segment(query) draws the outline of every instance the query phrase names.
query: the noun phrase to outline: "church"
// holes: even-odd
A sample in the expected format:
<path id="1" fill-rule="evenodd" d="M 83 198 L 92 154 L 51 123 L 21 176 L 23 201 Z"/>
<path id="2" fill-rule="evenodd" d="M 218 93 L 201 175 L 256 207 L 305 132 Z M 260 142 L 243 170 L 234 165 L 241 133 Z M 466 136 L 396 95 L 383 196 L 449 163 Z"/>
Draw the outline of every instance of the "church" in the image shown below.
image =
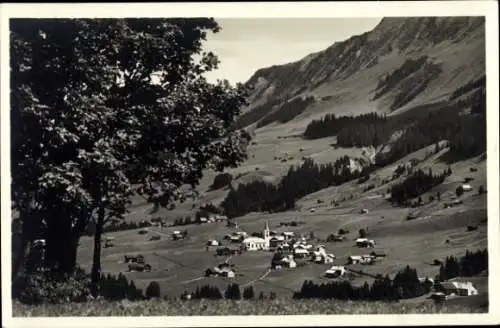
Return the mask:
<path id="1" fill-rule="evenodd" d="M 270 242 L 270 231 L 268 221 L 266 221 L 266 225 L 263 234 L 264 238 L 254 237 L 249 237 L 243 240 L 244 241 L 242 243 L 246 251 L 269 250 Z"/>

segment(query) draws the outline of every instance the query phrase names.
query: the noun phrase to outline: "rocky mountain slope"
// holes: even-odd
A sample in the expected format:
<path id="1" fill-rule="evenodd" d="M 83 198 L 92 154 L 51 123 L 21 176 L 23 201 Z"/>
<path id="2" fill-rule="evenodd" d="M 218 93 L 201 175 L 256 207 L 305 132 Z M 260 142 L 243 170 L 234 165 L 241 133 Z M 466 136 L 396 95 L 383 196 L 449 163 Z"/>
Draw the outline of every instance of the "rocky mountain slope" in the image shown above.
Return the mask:
<path id="1" fill-rule="evenodd" d="M 402 112 L 415 107 L 439 101 L 448 97 L 458 88 L 485 75 L 484 17 L 420 17 L 400 18 L 392 17 L 383 19 L 373 30 L 334 44 L 323 51 L 311 54 L 296 62 L 260 69 L 246 83 L 253 90 L 250 99 L 251 104 L 238 122 L 238 127 L 262 127 L 270 125 L 283 135 L 300 133 L 310 121 L 327 113 L 342 115 L 360 114 L 374 111 L 392 114 Z M 296 102 L 298 106 L 291 106 L 289 102 Z"/>

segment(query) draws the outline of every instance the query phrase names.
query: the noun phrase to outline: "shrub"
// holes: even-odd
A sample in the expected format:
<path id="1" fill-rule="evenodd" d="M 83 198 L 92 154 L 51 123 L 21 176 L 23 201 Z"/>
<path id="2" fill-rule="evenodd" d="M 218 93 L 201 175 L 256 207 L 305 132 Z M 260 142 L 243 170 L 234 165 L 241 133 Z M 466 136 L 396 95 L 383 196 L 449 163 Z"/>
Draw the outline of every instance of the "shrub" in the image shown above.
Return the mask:
<path id="1" fill-rule="evenodd" d="M 238 300 L 241 299 L 241 294 L 240 289 L 238 284 L 229 284 L 225 292 L 225 298 L 228 299 Z"/>
<path id="2" fill-rule="evenodd" d="M 363 229 L 360 229 L 358 233 L 359 233 L 359 237 L 362 238 L 366 238 L 367 234 L 366 230 L 362 228 Z"/>
<path id="3" fill-rule="evenodd" d="M 255 295 L 254 292 L 253 287 L 251 286 L 247 287 L 246 287 L 243 292 L 243 298 L 246 299 L 253 299 Z"/>
<path id="4" fill-rule="evenodd" d="M 464 190 L 462 186 L 461 186 L 457 187 L 457 188 L 455 192 L 457 197 L 459 197 L 463 195 L 464 194 Z"/>
<path id="5" fill-rule="evenodd" d="M 229 173 L 220 173 L 215 177 L 213 182 L 211 186 L 209 188 L 212 190 L 216 190 L 227 186 L 231 183 L 233 178 L 231 174 Z"/>
<path id="6" fill-rule="evenodd" d="M 478 194 L 480 195 L 485 193 L 486 192 L 484 187 L 485 186 L 481 185 L 478 190 Z"/>
<path id="7" fill-rule="evenodd" d="M 338 234 L 340 235 L 344 235 L 349 233 L 350 232 L 346 229 L 341 228 L 338 230 Z"/>
<path id="8" fill-rule="evenodd" d="M 161 294 L 161 291 L 160 286 L 157 281 L 152 281 L 147 287 L 145 293 L 146 298 L 150 299 L 153 298 L 160 298 Z"/>
<path id="9" fill-rule="evenodd" d="M 90 279 L 82 270 L 77 269 L 74 274 L 62 276 L 49 272 L 38 272 L 28 275 L 24 275 L 17 279 L 13 286 L 13 298 L 17 298 L 21 302 L 27 304 L 34 304 L 51 303 L 58 304 L 70 302 L 79 302 L 86 301 L 90 293 Z"/>

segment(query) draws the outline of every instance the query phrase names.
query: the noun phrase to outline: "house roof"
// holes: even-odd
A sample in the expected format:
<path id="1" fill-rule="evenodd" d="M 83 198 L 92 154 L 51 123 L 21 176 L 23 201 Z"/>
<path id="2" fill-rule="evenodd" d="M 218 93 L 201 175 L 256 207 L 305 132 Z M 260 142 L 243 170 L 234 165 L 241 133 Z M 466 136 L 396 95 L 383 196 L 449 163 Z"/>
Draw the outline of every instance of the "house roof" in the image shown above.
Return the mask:
<path id="1" fill-rule="evenodd" d="M 257 243 L 265 243 L 266 241 L 265 239 L 257 237 L 251 237 L 244 239 L 243 242 L 246 243 L 252 242 Z"/>
<path id="2" fill-rule="evenodd" d="M 471 282 L 465 282 L 451 281 L 447 281 L 440 284 L 446 289 L 466 289 L 473 288 L 475 289 Z"/>
<path id="3" fill-rule="evenodd" d="M 338 271 L 342 271 L 341 272 L 345 271 L 345 268 L 342 266 L 332 266 L 331 268 L 325 271 L 325 273 L 334 273 Z"/>

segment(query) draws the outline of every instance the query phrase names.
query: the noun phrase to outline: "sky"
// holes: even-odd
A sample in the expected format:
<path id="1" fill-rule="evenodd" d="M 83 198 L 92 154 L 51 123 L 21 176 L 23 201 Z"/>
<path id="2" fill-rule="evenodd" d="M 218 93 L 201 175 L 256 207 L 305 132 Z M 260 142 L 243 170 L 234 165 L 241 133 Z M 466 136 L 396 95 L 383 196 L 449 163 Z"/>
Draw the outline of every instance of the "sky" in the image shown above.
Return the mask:
<path id="1" fill-rule="evenodd" d="M 255 71 L 261 68 L 297 61 L 311 53 L 323 50 L 337 41 L 343 41 L 354 35 L 359 35 L 374 28 L 380 22 L 381 18 L 252 18 L 220 19 L 214 18 L 222 28 L 221 32 L 214 34 L 210 33 L 207 37 L 204 48 L 215 53 L 221 62 L 218 69 L 206 74 L 206 78 L 212 82 L 222 77 L 233 83 L 247 81 Z"/>

